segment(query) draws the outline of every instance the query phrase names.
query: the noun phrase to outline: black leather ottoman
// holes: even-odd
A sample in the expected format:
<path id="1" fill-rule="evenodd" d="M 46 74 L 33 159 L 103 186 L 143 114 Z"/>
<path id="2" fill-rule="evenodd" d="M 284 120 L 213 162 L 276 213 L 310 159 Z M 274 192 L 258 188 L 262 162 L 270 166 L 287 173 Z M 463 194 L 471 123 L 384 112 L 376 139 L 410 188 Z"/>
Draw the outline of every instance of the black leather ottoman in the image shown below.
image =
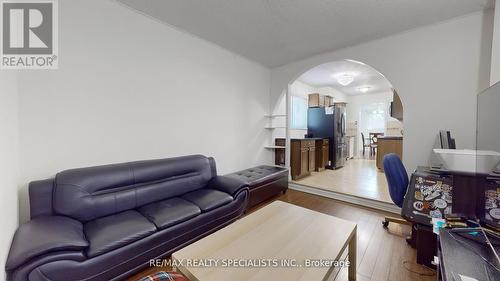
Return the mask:
<path id="1" fill-rule="evenodd" d="M 280 167 L 272 166 L 263 165 L 251 168 L 226 175 L 227 176 L 243 180 L 249 184 L 250 194 L 247 209 L 256 205 L 280 193 L 285 193 L 288 187 L 288 169 Z"/>

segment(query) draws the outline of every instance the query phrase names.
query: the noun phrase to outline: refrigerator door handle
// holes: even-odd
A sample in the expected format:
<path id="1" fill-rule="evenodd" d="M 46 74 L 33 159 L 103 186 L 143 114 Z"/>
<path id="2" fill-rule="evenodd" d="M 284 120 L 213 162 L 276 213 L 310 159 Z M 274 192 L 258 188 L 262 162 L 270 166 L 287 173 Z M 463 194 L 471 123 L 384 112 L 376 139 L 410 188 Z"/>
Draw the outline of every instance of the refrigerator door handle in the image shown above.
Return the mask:
<path id="1" fill-rule="evenodd" d="M 341 136 L 344 137 L 345 135 L 346 126 L 345 121 L 345 116 L 343 113 L 341 116 Z"/>

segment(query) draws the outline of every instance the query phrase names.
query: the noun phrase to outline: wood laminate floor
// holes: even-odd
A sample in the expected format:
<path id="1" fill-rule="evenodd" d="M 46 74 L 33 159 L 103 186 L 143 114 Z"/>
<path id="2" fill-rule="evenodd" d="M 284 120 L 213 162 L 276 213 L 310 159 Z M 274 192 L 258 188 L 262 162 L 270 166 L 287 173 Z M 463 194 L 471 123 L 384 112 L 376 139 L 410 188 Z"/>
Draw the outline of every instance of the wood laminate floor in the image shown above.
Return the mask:
<path id="1" fill-rule="evenodd" d="M 389 230 L 384 229 L 381 224 L 385 213 L 344 203 L 331 199 L 292 190 L 288 190 L 286 194 L 277 197 L 263 204 L 252 210 L 256 210 L 275 200 L 281 200 L 320 212 L 355 222 L 357 223 L 357 281 L 430 281 L 436 279 L 434 271 L 416 264 L 416 251 L 406 244 L 405 236 L 409 234 L 409 227 L 390 223 Z M 128 279 L 132 281 L 136 281 L 142 277 L 160 270 L 171 270 L 171 268 L 150 268 Z M 343 269 L 335 280 L 347 281 L 347 269 Z"/>
<path id="2" fill-rule="evenodd" d="M 355 158 L 347 161 L 345 166 L 336 170 L 326 170 L 319 172 L 313 172 L 312 175 L 292 182 L 303 185 L 326 190 L 385 202 L 392 203 L 389 193 L 386 179 L 384 173 L 378 170 L 376 166 L 375 160 L 366 158 Z"/>

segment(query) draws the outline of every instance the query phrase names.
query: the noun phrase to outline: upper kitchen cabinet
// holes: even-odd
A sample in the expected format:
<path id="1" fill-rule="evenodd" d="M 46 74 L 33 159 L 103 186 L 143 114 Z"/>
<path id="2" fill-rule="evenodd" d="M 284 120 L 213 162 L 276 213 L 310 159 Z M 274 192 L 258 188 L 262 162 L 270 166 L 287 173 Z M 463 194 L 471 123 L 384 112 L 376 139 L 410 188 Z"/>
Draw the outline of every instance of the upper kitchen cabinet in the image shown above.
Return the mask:
<path id="1" fill-rule="evenodd" d="M 403 106 L 400 98 L 396 91 L 394 89 L 393 94 L 393 102 L 391 103 L 390 112 L 391 117 L 392 117 L 401 121 L 403 121 Z"/>

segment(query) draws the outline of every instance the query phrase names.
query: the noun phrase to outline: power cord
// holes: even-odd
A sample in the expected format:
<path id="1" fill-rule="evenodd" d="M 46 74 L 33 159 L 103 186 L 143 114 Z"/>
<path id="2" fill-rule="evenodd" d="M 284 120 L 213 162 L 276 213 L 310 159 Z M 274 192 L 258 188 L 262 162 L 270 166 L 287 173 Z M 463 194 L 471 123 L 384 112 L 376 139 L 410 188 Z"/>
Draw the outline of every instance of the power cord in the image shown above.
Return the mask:
<path id="1" fill-rule="evenodd" d="M 403 267 L 409 272 L 416 274 L 423 280 L 423 277 L 426 277 L 435 276 L 436 274 L 432 269 L 424 265 L 421 266 L 429 269 L 430 272 L 427 273 L 423 272 L 419 272 L 411 268 L 411 267 L 409 266 L 413 264 L 409 261 L 405 260 L 401 263 L 403 263 Z"/>

